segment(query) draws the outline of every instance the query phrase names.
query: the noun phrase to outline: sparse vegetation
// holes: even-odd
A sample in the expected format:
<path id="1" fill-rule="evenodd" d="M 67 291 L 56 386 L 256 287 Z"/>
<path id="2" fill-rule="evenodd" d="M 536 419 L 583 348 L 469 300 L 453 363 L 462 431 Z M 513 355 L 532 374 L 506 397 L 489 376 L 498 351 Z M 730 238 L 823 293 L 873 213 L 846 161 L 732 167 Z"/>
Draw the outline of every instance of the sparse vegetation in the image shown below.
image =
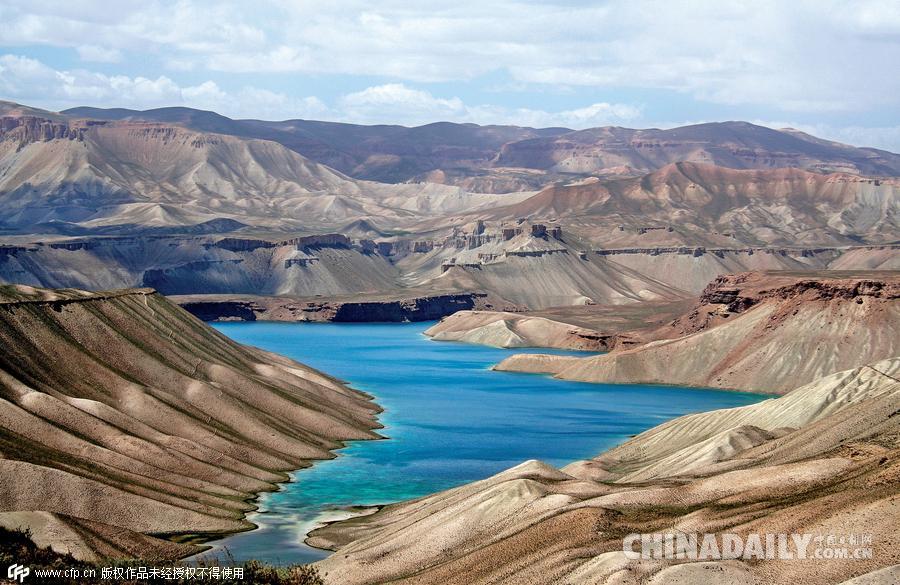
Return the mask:
<path id="1" fill-rule="evenodd" d="M 285 567 L 277 567 L 253 560 L 242 563 L 235 562 L 225 565 L 207 562 L 194 565 L 186 563 L 141 559 L 122 561 L 112 561 L 95 564 L 79 560 L 68 554 L 57 553 L 48 547 L 40 548 L 32 540 L 28 530 L 8 530 L 0 527 L 0 569 L 17 563 L 31 570 L 26 582 L 53 585 L 78 585 L 96 583 L 125 585 L 134 584 L 169 584 L 206 583 L 213 585 L 322 585 L 323 581 L 317 569 L 306 565 L 296 565 Z M 242 577 L 206 578 L 121 578 L 101 579 L 102 567 L 127 569 L 172 567 L 174 565 L 184 567 L 209 568 L 216 567 L 221 570 L 228 566 L 232 575 L 235 569 L 243 569 Z M 95 577 L 84 576 L 94 573 Z"/>

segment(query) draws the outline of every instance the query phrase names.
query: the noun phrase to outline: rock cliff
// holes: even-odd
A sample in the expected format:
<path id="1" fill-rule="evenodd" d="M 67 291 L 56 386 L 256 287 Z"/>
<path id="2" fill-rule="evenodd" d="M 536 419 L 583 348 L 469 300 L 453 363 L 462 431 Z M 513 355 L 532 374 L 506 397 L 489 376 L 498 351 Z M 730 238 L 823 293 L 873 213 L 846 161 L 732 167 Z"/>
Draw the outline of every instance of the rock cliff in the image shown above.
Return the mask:
<path id="1" fill-rule="evenodd" d="M 546 372 L 570 380 L 616 383 L 666 383 L 782 394 L 798 385 L 855 365 L 900 354 L 900 274 L 891 272 L 831 273 L 812 274 L 771 272 L 734 275 L 718 278 L 705 291 L 693 310 L 648 337 L 655 340 L 633 348 L 584 359 L 515 355 L 503 361 L 496 369 Z"/>
<path id="2" fill-rule="evenodd" d="M 415 296 L 385 297 L 367 299 L 365 294 L 353 299 L 336 298 L 327 300 L 315 300 L 285 297 L 235 297 L 218 295 L 173 296 L 172 300 L 180 304 L 184 309 L 205 321 L 254 321 L 369 322 L 403 322 L 430 321 L 475 308 L 489 309 L 494 307 L 487 293 L 458 293 Z"/>

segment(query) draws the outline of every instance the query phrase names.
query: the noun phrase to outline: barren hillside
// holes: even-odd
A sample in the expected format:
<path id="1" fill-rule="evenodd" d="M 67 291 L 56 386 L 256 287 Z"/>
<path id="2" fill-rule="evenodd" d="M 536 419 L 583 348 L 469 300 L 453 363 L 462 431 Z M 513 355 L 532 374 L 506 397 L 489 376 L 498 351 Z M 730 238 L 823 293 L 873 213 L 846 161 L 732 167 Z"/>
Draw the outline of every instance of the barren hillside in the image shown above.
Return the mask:
<path id="1" fill-rule="evenodd" d="M 589 358 L 518 355 L 505 359 L 496 369 L 552 373 L 561 378 L 581 381 L 619 383 L 663 383 L 783 394 L 796 386 L 862 363 L 888 358 L 900 353 L 900 275 L 893 273 L 835 273 L 828 275 L 777 273 L 747 273 L 718 278 L 704 292 L 697 306 L 690 313 L 656 332 L 655 340 L 636 347 Z"/>
<path id="2" fill-rule="evenodd" d="M 24 115 L 3 117 L 0 126 L 0 206 L 5 216 L 0 228 L 25 233 L 71 233 L 131 228 L 132 232 L 170 226 L 188 229 L 214 222 L 230 222 L 230 231 L 246 225 L 278 230 L 289 229 L 313 232 L 376 217 L 381 225 L 396 227 L 434 217 L 496 204 L 498 196 L 469 194 L 456 187 L 428 184 L 389 185 L 352 179 L 323 165 L 311 161 L 275 142 L 194 131 L 180 126 L 137 122 L 108 122 L 84 120 L 57 120 Z M 520 200 L 524 195 L 514 194 L 504 201 Z"/>
<path id="3" fill-rule="evenodd" d="M 682 162 L 671 164 L 641 177 L 587 181 L 549 187 L 526 200 L 482 214 L 485 219 L 506 220 L 517 218 L 559 218 L 562 224 L 598 245 L 608 248 L 659 247 L 684 245 L 730 247 L 769 245 L 785 246 L 848 245 L 855 243 L 890 243 L 896 241 L 900 229 L 897 218 L 900 213 L 900 181 L 893 179 L 874 179 L 844 173 L 822 174 L 796 169 L 758 170 L 737 170 L 706 164 Z"/>
<path id="4" fill-rule="evenodd" d="M 150 289 L 90 293 L 76 290 L 51 291 L 22 286 L 0 287 L 0 420 L 0 478 L 0 525 L 32 528 L 38 543 L 84 558 L 176 558 L 197 551 L 197 546 L 168 542 L 166 536 L 228 533 L 250 528 L 243 516 L 255 507 L 252 500 L 258 492 L 271 490 L 293 470 L 327 457 L 346 440 L 375 438 L 377 407 L 363 394 L 294 361 L 232 342 Z"/>
<path id="5" fill-rule="evenodd" d="M 900 434 L 896 415 L 900 402 L 900 360 L 894 358 L 821 378 L 784 396 L 750 406 L 683 416 L 643 433 L 594 460 L 577 462 L 559 470 L 538 461 L 527 462 L 484 480 L 416 500 L 382 507 L 377 513 L 332 524 L 311 533 L 308 543 L 337 551 L 319 564 L 329 583 L 348 585 L 376 582 L 477 585 L 500 582 L 527 584 L 616 582 L 621 584 L 794 583 L 806 585 L 831 585 L 870 573 L 861 583 L 893 583 L 898 575 L 896 537 Z M 628 559 L 622 552 L 623 538 L 630 533 L 733 533 L 742 536 L 771 533 L 872 534 L 872 557 L 862 561 L 812 559 L 812 545 L 806 560 L 739 560 L 714 561 Z"/>
<path id="6" fill-rule="evenodd" d="M 575 131 L 569 129 L 439 123 L 410 128 L 391 125 L 367 126 L 305 120 L 266 121 L 256 120 L 233 120 L 215 113 L 187 108 L 164 108 L 144 111 L 82 107 L 62 112 L 68 117 L 180 124 L 194 130 L 275 141 L 310 159 L 357 178 L 393 183 L 420 180 L 458 185 L 477 192 L 501 192 L 529 190 L 574 176 L 640 175 L 679 161 L 706 163 L 737 169 L 799 168 L 817 172 L 845 172 L 863 175 L 900 176 L 900 158 L 897 154 L 820 139 L 792 129 L 772 129 L 744 122 L 708 123 L 663 130 L 604 127 Z"/>

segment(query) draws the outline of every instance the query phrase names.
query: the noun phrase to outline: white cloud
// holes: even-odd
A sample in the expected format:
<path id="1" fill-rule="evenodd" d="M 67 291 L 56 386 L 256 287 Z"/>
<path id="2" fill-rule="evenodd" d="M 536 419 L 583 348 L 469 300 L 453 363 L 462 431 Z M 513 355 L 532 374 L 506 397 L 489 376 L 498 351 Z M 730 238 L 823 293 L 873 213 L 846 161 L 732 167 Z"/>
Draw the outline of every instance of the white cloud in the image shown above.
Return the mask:
<path id="1" fill-rule="evenodd" d="M 75 48 L 79 56 L 82 61 L 94 62 L 111 63 L 121 62 L 123 57 L 122 53 L 117 49 L 112 49 L 91 45 L 82 45 Z"/>
<path id="2" fill-rule="evenodd" d="M 458 119 L 466 114 L 466 107 L 459 98 L 437 98 L 428 92 L 409 88 L 402 84 L 387 84 L 372 87 L 346 95 L 340 100 L 340 109 L 343 117 L 349 121 L 376 121 L 382 123 L 401 120 L 424 123 L 440 120 Z"/>
<path id="3" fill-rule="evenodd" d="M 97 0 L 77 3 L 6 0 L 0 8 L 0 45 L 20 47 L 36 43 L 71 48 L 84 55 L 112 57 L 133 52 L 156 56 L 175 71 L 183 70 L 255 74 L 263 72 L 381 76 L 410 83 L 471 80 L 493 73 L 525 85 L 650 88 L 679 91 L 701 100 L 719 103 L 764 105 L 789 112 L 865 111 L 872 108 L 900 106 L 900 76 L 891 73 L 900 58 L 900 8 L 896 0 L 816 0 L 737 2 L 702 0 L 675 2 L 664 0 L 588 2 L 515 0 L 478 1 L 336 0 L 326 3 L 259 0 L 255 2 L 190 0 L 113 3 Z M 87 37 L 93 48 L 82 48 Z"/>
<path id="4" fill-rule="evenodd" d="M 0 93 L 13 99 L 25 101 L 36 100 L 70 106 L 88 103 L 103 103 L 119 99 L 125 106 L 137 103 L 158 105 L 181 99 L 181 89 L 168 77 L 163 76 L 153 79 L 142 77 L 110 76 L 85 70 L 57 71 L 34 59 L 13 55 L 1 55 L 0 60 Z"/>
<path id="5" fill-rule="evenodd" d="M 555 112 L 524 108 L 508 108 L 492 105 L 467 105 L 458 97 L 444 98 L 401 84 L 385 84 L 346 94 L 330 106 L 315 96 L 296 97 L 262 88 L 247 86 L 233 92 L 225 91 L 211 79 L 191 86 L 181 86 L 165 75 L 157 78 L 111 76 L 86 70 L 58 71 L 32 58 L 3 54 L 0 58 L 0 96 L 29 104 L 61 110 L 82 105 L 144 109 L 163 106 L 182 105 L 215 111 L 228 116 L 264 119 L 288 119 L 292 118 L 325 119 L 365 124 L 380 123 L 415 125 L 443 121 L 542 126 L 565 126 L 577 128 L 627 122 L 640 116 L 640 108 L 625 104 L 596 103 L 583 108 Z"/>
<path id="6" fill-rule="evenodd" d="M 227 91 L 211 80 L 192 85 L 180 85 L 167 76 L 152 78 L 138 76 L 108 75 L 83 69 L 71 70 L 56 70 L 37 60 L 22 55 L 0 55 L 0 98 L 14 100 L 30 105 L 60 110 L 81 105 L 143 109 L 179 105 L 215 111 L 230 117 L 279 120 L 297 118 L 330 120 L 366 124 L 394 124 L 417 125 L 440 121 L 467 122 L 482 124 L 504 124 L 539 127 L 562 126 L 577 129 L 608 125 L 646 126 L 642 108 L 632 104 L 598 102 L 579 108 L 557 111 L 528 108 L 512 108 L 489 104 L 468 104 L 458 97 L 438 97 L 427 91 L 399 83 L 378 85 L 344 95 L 329 104 L 314 96 L 297 97 L 263 88 L 244 86 L 234 91 Z M 840 126 L 825 123 L 811 124 L 793 121 L 751 120 L 755 123 L 774 128 L 792 127 L 819 137 L 861 146 L 869 146 L 900 153 L 900 126 L 867 127 L 858 125 Z M 674 127 L 704 120 L 654 125 L 661 127 Z"/>
<path id="7" fill-rule="evenodd" d="M 641 113 L 640 108 L 625 104 L 596 103 L 583 108 L 554 112 L 525 108 L 509 108 L 493 105 L 467 105 L 459 97 L 439 98 L 426 91 L 410 88 L 403 84 L 387 84 L 373 87 L 343 96 L 332 116 L 343 121 L 359 123 L 401 123 L 409 125 L 423 124 L 438 121 L 471 122 L 481 124 L 506 124 L 542 127 L 559 126 L 582 128 L 593 126 L 624 123 L 639 117 Z"/>

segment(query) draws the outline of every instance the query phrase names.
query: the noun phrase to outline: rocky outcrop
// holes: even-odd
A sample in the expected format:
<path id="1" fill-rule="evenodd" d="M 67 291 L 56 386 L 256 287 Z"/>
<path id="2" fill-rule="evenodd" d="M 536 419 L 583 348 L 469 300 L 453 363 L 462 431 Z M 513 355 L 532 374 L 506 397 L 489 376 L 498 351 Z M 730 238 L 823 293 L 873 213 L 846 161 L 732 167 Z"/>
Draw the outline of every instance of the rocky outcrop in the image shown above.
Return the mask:
<path id="1" fill-rule="evenodd" d="M 900 273 L 817 274 L 777 273 L 749 273 L 723 277 L 711 284 L 692 311 L 647 337 L 656 341 L 600 356 L 573 360 L 543 360 L 529 355 L 513 356 L 496 366 L 499 370 L 542 371 L 564 379 L 606 383 L 665 383 L 781 394 L 796 386 L 854 365 L 900 354 Z"/>
<path id="2" fill-rule="evenodd" d="M 700 331 L 722 323 L 731 316 L 742 313 L 759 304 L 792 301 L 785 312 L 807 303 L 819 303 L 833 301 L 850 301 L 862 305 L 868 300 L 889 305 L 900 298 L 900 280 L 895 273 L 868 273 L 872 278 L 847 276 L 841 279 L 841 273 L 834 273 L 834 276 L 811 275 L 805 278 L 800 274 L 764 273 L 746 273 L 719 276 L 703 290 L 696 306 L 686 315 L 675 320 L 670 327 L 682 335 Z"/>
<path id="3" fill-rule="evenodd" d="M 244 238 L 225 237 L 211 244 L 216 247 L 235 252 L 246 252 L 255 250 L 261 248 L 272 248 L 276 246 L 275 243 L 264 240 Z"/>
<path id="4" fill-rule="evenodd" d="M 252 528 L 243 515 L 256 508 L 251 502 L 259 492 L 273 490 L 291 471 L 332 455 L 346 440 L 375 438 L 377 408 L 367 396 L 297 362 L 232 342 L 150 289 L 96 293 L 0 286 L 0 443 L 0 525 L 31 528 L 43 543 L 81 558 L 111 557 L 174 558 L 198 551 L 197 546 L 159 540 L 178 535 L 217 535 Z"/>
<path id="5" fill-rule="evenodd" d="M 297 249 L 320 247 L 340 247 L 349 248 L 351 245 L 351 239 L 342 234 L 320 234 L 289 239 L 279 243 L 279 245 L 292 245 L 297 247 Z"/>
<path id="6" fill-rule="evenodd" d="M 484 293 L 455 293 L 430 295 L 408 298 L 382 298 L 371 300 L 309 300 L 278 297 L 224 298 L 220 295 L 196 295 L 181 297 L 173 297 L 184 309 L 205 321 L 259 320 L 333 322 L 411 322 L 436 320 L 458 312 L 478 308 L 493 308 L 489 296 Z"/>
<path id="7" fill-rule="evenodd" d="M 5 116 L 0 118 L 0 141 L 15 141 L 21 147 L 33 142 L 45 142 L 53 140 L 71 140 L 82 141 L 87 123 L 79 126 L 73 126 L 69 122 L 52 120 L 31 116 L 11 117 Z"/>

